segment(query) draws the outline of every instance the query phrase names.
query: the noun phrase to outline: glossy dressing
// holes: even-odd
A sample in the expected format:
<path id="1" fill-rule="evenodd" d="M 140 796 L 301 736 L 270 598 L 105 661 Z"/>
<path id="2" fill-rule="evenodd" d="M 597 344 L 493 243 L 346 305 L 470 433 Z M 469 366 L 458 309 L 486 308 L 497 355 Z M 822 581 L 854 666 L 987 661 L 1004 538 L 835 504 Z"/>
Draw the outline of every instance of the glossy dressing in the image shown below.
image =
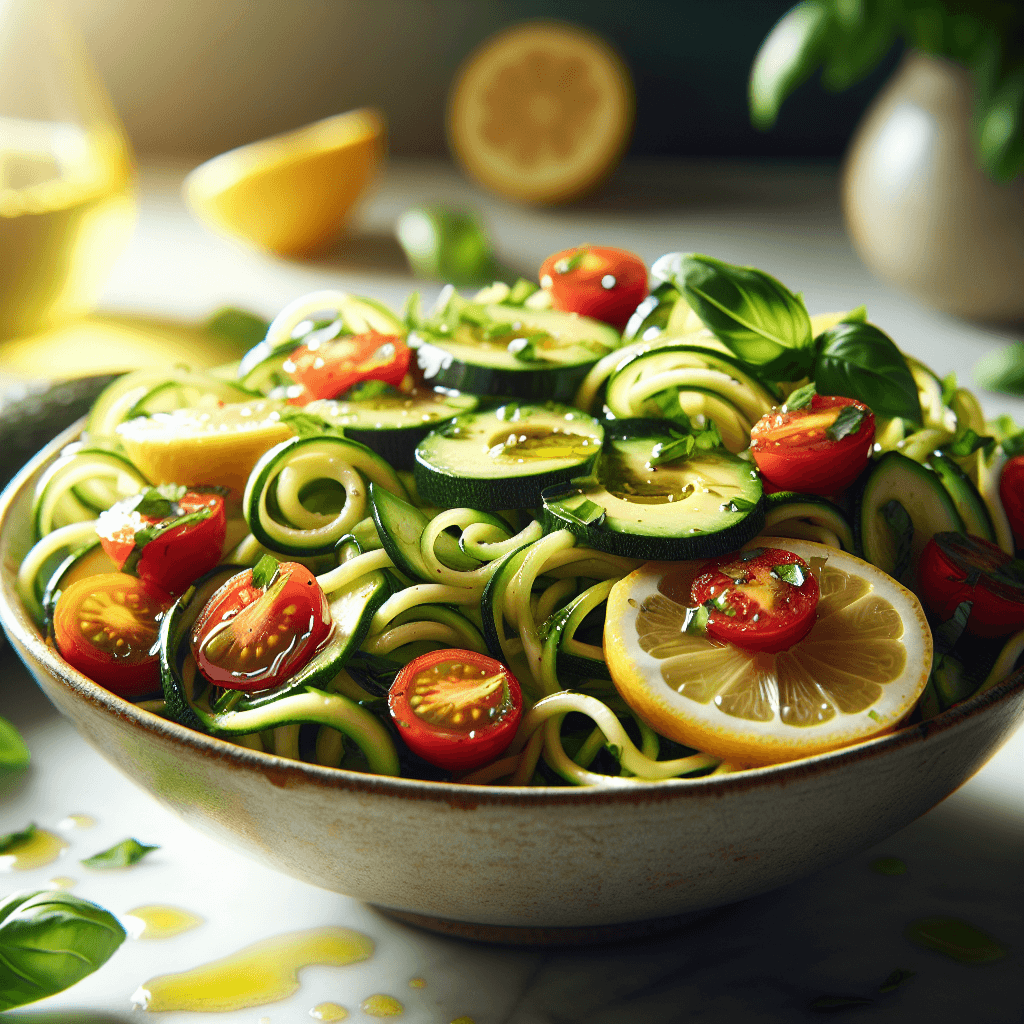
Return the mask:
<path id="1" fill-rule="evenodd" d="M 126 926 L 133 925 L 130 930 L 134 938 L 149 940 L 170 938 L 196 927 L 204 922 L 203 918 L 174 906 L 154 904 L 140 906 L 128 911 Z"/>
<path id="2" fill-rule="evenodd" d="M 31 837 L 10 849 L 8 853 L 0 856 L 0 871 L 14 871 L 30 870 L 47 865 L 55 861 L 68 846 L 67 842 L 54 834 L 42 829 L 36 829 Z"/>

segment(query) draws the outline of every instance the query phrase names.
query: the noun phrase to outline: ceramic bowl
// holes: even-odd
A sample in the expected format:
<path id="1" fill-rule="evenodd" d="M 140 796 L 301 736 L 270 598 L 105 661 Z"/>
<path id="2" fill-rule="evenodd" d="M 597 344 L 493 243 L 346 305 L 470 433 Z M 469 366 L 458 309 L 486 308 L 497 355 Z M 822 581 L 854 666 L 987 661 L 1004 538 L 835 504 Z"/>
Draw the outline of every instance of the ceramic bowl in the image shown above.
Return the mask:
<path id="1" fill-rule="evenodd" d="M 15 577 L 20 560 L 31 544 L 29 511 L 33 485 L 43 467 L 75 436 L 74 428 L 59 436 L 25 467 L 0 498 L 0 618 L 12 643 L 48 697 L 105 758 L 194 827 L 293 877 L 370 903 L 401 918 L 442 931 L 496 941 L 587 941 L 662 931 L 702 911 L 771 890 L 865 849 L 902 828 L 951 793 L 981 767 L 1024 717 L 1024 672 L 927 722 L 831 754 L 729 776 L 667 781 L 629 789 L 492 788 L 388 778 L 303 764 L 235 746 L 164 720 L 113 695 L 72 668 L 47 646 L 16 597 Z"/>

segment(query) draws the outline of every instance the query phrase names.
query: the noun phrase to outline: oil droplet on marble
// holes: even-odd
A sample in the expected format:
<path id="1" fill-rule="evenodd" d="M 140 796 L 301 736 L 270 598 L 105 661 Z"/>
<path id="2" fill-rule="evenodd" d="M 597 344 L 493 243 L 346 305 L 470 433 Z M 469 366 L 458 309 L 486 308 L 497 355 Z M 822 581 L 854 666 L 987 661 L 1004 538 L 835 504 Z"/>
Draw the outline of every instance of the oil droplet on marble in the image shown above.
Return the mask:
<path id="1" fill-rule="evenodd" d="M 182 909 L 168 905 L 144 905 L 128 911 L 124 923 L 133 938 L 149 940 L 170 938 L 196 927 L 204 922 L 203 918 Z"/>
<path id="2" fill-rule="evenodd" d="M 963 963 L 978 964 L 991 962 L 1003 958 L 1007 951 L 997 941 L 968 923 L 955 918 L 933 917 L 914 921 L 906 930 L 905 934 L 911 941 Z"/>
<path id="3" fill-rule="evenodd" d="M 428 986 L 425 979 L 418 977 L 416 977 L 409 980 L 409 987 L 415 989 L 422 989 Z"/>
<path id="4" fill-rule="evenodd" d="M 317 1020 L 328 1021 L 341 1021 L 347 1019 L 349 1015 L 348 1009 L 338 1004 L 331 1002 L 325 1002 L 317 1005 L 309 1011 L 309 1015 Z"/>
<path id="5" fill-rule="evenodd" d="M 47 865 L 56 860 L 69 845 L 65 840 L 43 829 L 36 829 L 29 838 L 11 848 L 7 854 L 0 856 L 0 871 L 19 870 L 29 870 Z"/>
<path id="6" fill-rule="evenodd" d="M 58 890 L 71 890 L 77 883 L 76 879 L 66 876 L 57 876 L 46 882 L 47 888 Z"/>
<path id="7" fill-rule="evenodd" d="M 405 1007 L 401 1002 L 392 996 L 381 994 L 374 994 L 363 1000 L 360 1004 L 360 1009 L 368 1016 L 381 1018 L 386 1017 L 395 1017 L 403 1014 Z"/>
<path id="8" fill-rule="evenodd" d="M 68 831 L 79 828 L 88 828 L 93 827 L 96 823 L 96 819 L 86 814 L 76 813 L 69 815 L 60 821 L 57 827 L 64 831 Z"/>
<path id="9" fill-rule="evenodd" d="M 285 999 L 299 989 L 298 972 L 301 968 L 314 965 L 343 966 L 368 959 L 374 952 L 374 942 L 369 937 L 349 929 L 330 926 L 311 930 L 286 933 L 257 942 L 229 956 L 188 971 L 154 977 L 141 985 L 132 997 L 132 1002 L 148 1011 L 182 1010 L 205 1012 L 221 1012 L 257 1006 Z"/>

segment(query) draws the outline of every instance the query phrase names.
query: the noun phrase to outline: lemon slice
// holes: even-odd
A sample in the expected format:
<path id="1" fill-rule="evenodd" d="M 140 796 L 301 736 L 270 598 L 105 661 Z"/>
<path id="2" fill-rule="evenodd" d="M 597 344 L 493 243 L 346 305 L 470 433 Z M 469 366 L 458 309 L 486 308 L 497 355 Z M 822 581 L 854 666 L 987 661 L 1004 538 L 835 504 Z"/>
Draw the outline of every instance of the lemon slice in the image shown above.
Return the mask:
<path id="1" fill-rule="evenodd" d="M 371 109 L 359 109 L 229 151 L 197 167 L 184 181 L 185 198 L 195 215 L 215 229 L 241 238 L 256 247 L 282 255 L 305 255 L 323 249 L 339 235 L 354 205 L 375 175 L 384 158 L 384 123 L 381 114 Z"/>
<path id="2" fill-rule="evenodd" d="M 517 25 L 490 38 L 471 55 L 458 74 L 449 97 L 448 132 L 451 149 L 468 174 L 487 189 L 514 200 L 535 203 L 558 203 L 577 197 L 597 185 L 616 165 L 628 141 L 634 115 L 634 97 L 630 75 L 619 57 L 601 39 L 570 25 L 542 21 Z"/>
<path id="3" fill-rule="evenodd" d="M 117 428 L 128 458 L 153 484 L 170 483 L 229 487 L 237 496 L 243 493 L 250 473 L 261 456 L 275 445 L 292 437 L 293 433 L 280 419 L 281 403 L 269 400 L 181 409 L 128 421 Z"/>
<path id="4" fill-rule="evenodd" d="M 821 594 L 816 622 L 808 636 L 787 650 L 776 654 L 749 651 L 683 631 L 690 584 L 702 563 L 648 563 L 615 585 L 608 599 L 604 649 L 615 685 L 626 701 L 656 732 L 738 765 L 755 766 L 797 759 L 851 744 L 891 729 L 911 710 L 926 686 L 932 659 L 932 635 L 918 599 L 908 590 L 875 567 L 851 555 L 813 542 L 768 537 L 755 543 L 797 552 L 817 572 Z"/>

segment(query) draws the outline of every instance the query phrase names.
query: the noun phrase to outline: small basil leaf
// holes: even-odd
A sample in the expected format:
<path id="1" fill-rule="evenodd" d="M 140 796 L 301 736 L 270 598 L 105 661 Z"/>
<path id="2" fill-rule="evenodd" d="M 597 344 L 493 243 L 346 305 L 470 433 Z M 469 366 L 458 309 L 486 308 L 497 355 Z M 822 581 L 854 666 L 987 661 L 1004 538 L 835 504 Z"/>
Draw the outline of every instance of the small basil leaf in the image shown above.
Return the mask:
<path id="1" fill-rule="evenodd" d="M 164 484 L 156 487 L 150 488 L 140 494 L 134 506 L 134 510 L 145 516 L 155 518 L 164 518 L 174 513 L 176 504 L 184 497 L 188 489 L 185 485 Z"/>
<path id="2" fill-rule="evenodd" d="M 336 432 L 328 422 L 321 417 L 312 413 L 298 410 L 285 410 L 280 413 L 280 422 L 284 423 L 295 435 L 301 438 L 323 435 Z"/>
<path id="3" fill-rule="evenodd" d="M 957 376 L 955 372 L 950 372 L 947 376 L 943 378 L 941 384 L 942 388 L 941 399 L 943 405 L 947 407 L 951 405 L 954 396 L 958 388 Z"/>
<path id="4" fill-rule="evenodd" d="M 269 327 L 269 322 L 255 314 L 241 309 L 226 307 L 213 314 L 204 326 L 205 332 L 234 342 L 244 351 L 251 348 L 263 340 Z"/>
<path id="5" fill-rule="evenodd" d="M 797 563 L 784 563 L 773 567 L 774 574 L 784 581 L 796 587 L 802 586 L 806 580 L 807 577 L 802 566 Z"/>
<path id="6" fill-rule="evenodd" d="M 897 968 L 890 973 L 885 980 L 879 987 L 879 993 L 885 993 L 892 991 L 908 980 L 916 975 L 916 972 L 907 969 Z"/>
<path id="7" fill-rule="evenodd" d="M 703 603 L 710 613 L 712 611 L 730 617 L 736 617 L 737 611 L 728 600 L 728 595 L 727 591 L 722 591 L 713 598 Z"/>
<path id="8" fill-rule="evenodd" d="M 255 588 L 264 589 L 270 586 L 277 574 L 279 567 L 279 561 L 269 554 L 264 554 L 252 569 L 252 583 Z"/>
<path id="9" fill-rule="evenodd" d="M 671 441 L 655 443 L 649 462 L 652 467 L 661 465 L 690 456 L 696 447 L 696 443 L 693 435 L 686 435 Z"/>
<path id="10" fill-rule="evenodd" d="M 212 516 L 213 510 L 206 507 L 180 516 L 171 515 L 167 518 L 137 530 L 134 535 L 134 546 L 122 566 L 120 571 L 136 576 L 139 562 L 146 547 L 172 530 L 204 521 Z"/>
<path id="11" fill-rule="evenodd" d="M 987 354 L 974 366 L 974 376 L 979 386 L 994 391 L 1015 395 L 1024 395 L 1024 342 L 1018 342 Z"/>
<path id="12" fill-rule="evenodd" d="M 570 256 L 557 261 L 554 265 L 554 269 L 558 274 L 563 275 L 571 272 L 580 266 L 589 250 L 585 247 L 581 247 Z"/>
<path id="13" fill-rule="evenodd" d="M 38 1000 L 64 990 L 90 974 L 105 963 L 125 939 L 126 933 L 115 917 L 103 908 L 66 892 L 48 890 L 39 892 L 15 894 L 0 904 L 0 1012 Z"/>
<path id="14" fill-rule="evenodd" d="M 599 505 L 590 499 L 586 499 L 574 508 L 567 508 L 563 507 L 561 511 L 569 518 L 583 525 L 594 526 L 600 526 L 604 521 L 607 514 L 605 508 Z"/>
<path id="15" fill-rule="evenodd" d="M 787 399 L 783 408 L 786 411 L 790 411 L 805 408 L 810 406 L 813 398 L 817 392 L 815 382 L 812 381 L 791 393 Z"/>
<path id="16" fill-rule="evenodd" d="M 503 305 L 522 306 L 529 297 L 540 289 L 538 285 L 533 282 L 523 278 L 519 278 L 511 288 L 509 293 L 503 301 Z"/>
<path id="17" fill-rule="evenodd" d="M 706 635 L 709 612 L 707 607 L 703 604 L 696 607 L 687 607 L 684 620 L 683 632 L 692 635 Z"/>
<path id="18" fill-rule="evenodd" d="M 973 601 L 965 600 L 959 604 L 950 618 L 938 624 L 933 624 L 932 628 L 934 647 L 934 656 L 936 660 L 940 658 L 951 650 L 963 634 L 973 606 Z"/>
<path id="19" fill-rule="evenodd" d="M 30 760 L 30 752 L 19 732 L 11 723 L 0 716 L 0 770 L 21 768 L 27 766 Z"/>
<path id="20" fill-rule="evenodd" d="M 995 439 L 988 435 L 979 435 L 972 429 L 967 427 L 945 448 L 949 453 L 957 457 L 967 457 L 979 449 L 985 449 L 985 454 L 989 456 L 995 447 Z"/>
<path id="21" fill-rule="evenodd" d="M 673 282 L 706 326 L 742 359 L 772 380 L 793 380 L 805 376 L 813 358 L 810 318 L 802 299 L 771 276 L 755 268 L 735 266 L 704 255 L 673 253 L 659 258 L 652 271 L 656 278 Z"/>
<path id="22" fill-rule="evenodd" d="M 864 411 L 854 406 L 844 406 L 833 424 L 826 429 L 826 436 L 832 440 L 838 441 L 851 434 L 858 432 L 864 419 Z"/>
<path id="23" fill-rule="evenodd" d="M 159 846 L 141 844 L 133 838 L 127 838 L 113 846 L 90 857 L 81 860 L 81 863 L 90 868 L 118 868 L 130 866 L 136 864 L 148 853 L 157 850 Z"/>
<path id="24" fill-rule="evenodd" d="M 892 532 L 896 545 L 896 556 L 893 576 L 898 579 L 902 578 L 910 566 L 912 555 L 912 543 L 914 528 L 911 518 L 904 507 L 899 501 L 892 499 L 881 508 L 881 513 L 885 522 Z"/>
<path id="25" fill-rule="evenodd" d="M 357 402 L 363 402 L 375 399 L 385 395 L 395 393 L 395 389 L 384 381 L 374 380 L 367 380 L 359 383 L 350 388 L 344 397 L 346 401 Z"/>
<path id="26" fill-rule="evenodd" d="M 721 510 L 731 512 L 751 512 L 757 507 L 757 503 L 737 496 L 732 498 L 727 502 L 720 506 Z"/>
<path id="27" fill-rule="evenodd" d="M 36 827 L 34 823 L 30 823 L 25 829 L 9 833 L 0 837 L 0 854 L 5 854 L 32 839 L 36 832 Z"/>
<path id="28" fill-rule="evenodd" d="M 1011 458 L 1024 453 L 1024 431 L 1020 431 L 1004 439 L 1001 446 L 1007 457 Z"/>
<path id="29" fill-rule="evenodd" d="M 923 419 L 916 385 L 903 357 L 891 339 L 876 327 L 866 323 L 842 323 L 820 334 L 816 342 L 818 350 L 813 373 L 820 394 L 847 396 L 856 399 L 869 406 L 876 416 L 904 418 L 918 425 Z"/>

